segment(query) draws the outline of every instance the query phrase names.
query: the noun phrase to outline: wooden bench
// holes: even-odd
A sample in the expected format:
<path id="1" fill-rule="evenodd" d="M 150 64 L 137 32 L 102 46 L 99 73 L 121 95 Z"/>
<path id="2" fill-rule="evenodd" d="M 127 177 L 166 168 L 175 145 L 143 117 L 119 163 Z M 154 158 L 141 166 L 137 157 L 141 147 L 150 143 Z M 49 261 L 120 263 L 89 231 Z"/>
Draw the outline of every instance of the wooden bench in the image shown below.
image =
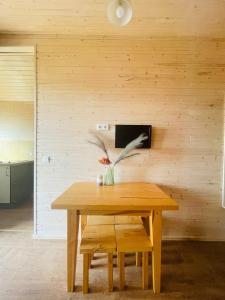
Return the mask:
<path id="1" fill-rule="evenodd" d="M 82 238 L 80 247 L 80 251 L 83 255 L 83 293 L 88 293 L 89 270 L 91 266 L 91 260 L 95 252 L 96 253 L 108 253 L 108 290 L 113 291 L 113 253 L 117 251 L 117 264 L 119 269 L 120 281 L 119 286 L 120 290 L 124 289 L 125 283 L 125 253 L 136 252 L 136 266 L 141 266 L 140 260 L 142 259 L 142 288 L 144 289 L 148 288 L 148 252 L 152 250 L 152 246 L 143 224 L 142 220 L 140 216 L 87 216 L 85 225 L 82 232 Z"/>
<path id="2" fill-rule="evenodd" d="M 113 289 L 113 252 L 116 252 L 116 248 L 115 225 L 86 225 L 82 233 L 82 238 L 80 246 L 80 253 L 83 254 L 83 293 L 88 293 L 89 283 L 89 277 L 90 259 L 94 253 L 108 253 L 108 290 L 110 293 Z"/>
<path id="3" fill-rule="evenodd" d="M 140 216 L 115 216 L 115 225 L 119 225 L 134 224 L 142 224 L 142 221 Z"/>
<path id="4" fill-rule="evenodd" d="M 142 221 L 140 216 L 125 216 L 117 215 L 115 216 L 87 216 L 87 219 L 86 224 L 89 225 L 110 225 L 131 224 L 142 224 Z"/>
<path id="5" fill-rule="evenodd" d="M 134 252 L 142 252 L 142 288 L 147 290 L 148 286 L 148 255 L 151 250 L 152 252 L 152 245 L 150 240 L 142 224 L 128 224 L 126 225 L 115 225 L 117 251 L 120 282 L 119 284 L 120 290 L 123 290 L 125 286 L 125 263 L 124 261 L 125 253 Z"/>
<path id="6" fill-rule="evenodd" d="M 87 216 L 87 225 L 114 225 L 115 223 L 115 217 L 113 216 Z"/>
<path id="7" fill-rule="evenodd" d="M 133 215 L 129 216 L 124 215 L 112 216 L 98 216 L 93 215 L 89 216 L 82 216 L 82 222 L 81 220 L 82 226 L 82 232 L 86 225 L 111 225 L 116 224 L 114 225 L 127 224 L 142 224 L 142 220 L 140 216 Z M 141 264 L 141 253 L 136 252 L 136 266 L 140 266 Z M 93 256 L 93 255 L 89 257 L 89 262 L 91 268 L 91 263 Z"/>

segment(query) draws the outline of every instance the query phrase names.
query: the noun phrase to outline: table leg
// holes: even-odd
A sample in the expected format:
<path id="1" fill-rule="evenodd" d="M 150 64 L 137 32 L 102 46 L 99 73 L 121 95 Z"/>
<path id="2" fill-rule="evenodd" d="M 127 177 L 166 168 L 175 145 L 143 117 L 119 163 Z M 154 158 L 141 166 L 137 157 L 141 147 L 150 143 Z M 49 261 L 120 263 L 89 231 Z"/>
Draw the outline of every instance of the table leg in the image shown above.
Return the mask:
<path id="1" fill-rule="evenodd" d="M 160 293 L 161 277 L 161 251 L 162 221 L 162 214 L 161 210 L 153 210 L 150 216 L 150 237 L 152 244 L 153 248 L 152 253 L 152 271 L 153 287 L 153 291 L 155 294 Z"/>
<path id="2" fill-rule="evenodd" d="M 70 292 L 74 292 L 75 282 L 76 269 L 77 255 L 78 233 L 79 227 L 79 215 L 78 211 L 70 210 L 68 210 L 67 213 L 67 291 Z"/>

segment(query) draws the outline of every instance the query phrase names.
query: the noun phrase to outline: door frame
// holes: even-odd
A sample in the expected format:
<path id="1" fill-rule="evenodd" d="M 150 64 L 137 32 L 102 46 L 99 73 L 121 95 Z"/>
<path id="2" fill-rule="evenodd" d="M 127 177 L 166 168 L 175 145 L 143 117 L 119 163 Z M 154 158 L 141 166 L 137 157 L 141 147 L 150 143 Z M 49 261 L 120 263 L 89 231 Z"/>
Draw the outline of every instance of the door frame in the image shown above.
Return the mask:
<path id="1" fill-rule="evenodd" d="M 33 47 L 34 70 L 34 174 L 33 185 L 34 183 L 33 192 L 33 237 L 34 239 L 37 235 L 37 115 L 38 95 L 37 76 L 37 46 L 36 43 Z"/>
<path id="2" fill-rule="evenodd" d="M 33 146 L 33 158 L 34 162 L 33 191 L 33 236 L 34 238 L 37 234 L 37 97 L 37 53 L 37 49 L 36 45 L 31 45 L 33 46 L 27 45 L 21 46 L 15 45 L 12 45 L 8 46 L 0 46 L 0 53 L 28 53 L 33 55 L 34 77 L 34 82 L 33 80 L 34 88 L 33 100 L 34 102 L 34 109 L 33 113 L 34 117 L 33 123 L 34 121 L 34 125 Z"/>

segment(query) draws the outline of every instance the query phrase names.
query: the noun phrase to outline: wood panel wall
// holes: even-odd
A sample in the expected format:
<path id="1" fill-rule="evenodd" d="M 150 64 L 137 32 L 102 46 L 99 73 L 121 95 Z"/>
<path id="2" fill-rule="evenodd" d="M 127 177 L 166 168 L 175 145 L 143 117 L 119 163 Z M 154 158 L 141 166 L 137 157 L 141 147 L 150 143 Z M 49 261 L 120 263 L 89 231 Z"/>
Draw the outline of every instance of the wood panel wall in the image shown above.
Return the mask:
<path id="1" fill-rule="evenodd" d="M 225 80 L 225 39 L 175 38 L 157 38 L 145 40 L 124 39 L 66 37 L 60 36 L 3 36 L 0 41 L 2 45 L 30 45 L 37 44 L 37 84 L 38 94 L 37 117 L 37 232 L 39 236 L 52 237 L 65 236 L 65 212 L 51 211 L 50 203 L 65 189 L 76 180 L 95 180 L 96 175 L 103 171 L 96 160 L 103 154 L 96 149 L 87 144 L 88 132 L 95 129 L 96 123 L 110 123 L 111 130 L 103 134 L 113 158 L 118 151 L 113 148 L 114 140 L 114 125 L 118 123 L 131 124 L 153 124 L 153 145 L 151 150 L 144 150 L 141 156 L 135 157 L 120 164 L 116 170 L 117 181 L 149 181 L 157 183 L 179 202 L 180 206 L 179 212 L 164 213 L 164 238 L 189 238 L 219 240 L 225 239 L 225 210 L 221 208 L 221 192 L 223 141 L 223 107 Z M 49 164 L 46 159 L 49 155 L 51 159 Z"/>
<path id="2" fill-rule="evenodd" d="M 1 8 L 0 12 L 1 26 L 1 33 L 34 34 L 56 34 L 93 35 L 142 37 L 175 36 L 184 36 L 225 37 L 225 24 L 224 20 L 225 12 L 225 5 L 224 0 L 144 0 L 131 1 L 133 9 L 133 16 L 129 26 L 120 27 L 111 25 L 107 18 L 107 5 L 109 1 L 103 0 L 68 0 L 64 1 L 60 0 L 40 0 L 36 1 L 24 0 L 1 0 Z"/>

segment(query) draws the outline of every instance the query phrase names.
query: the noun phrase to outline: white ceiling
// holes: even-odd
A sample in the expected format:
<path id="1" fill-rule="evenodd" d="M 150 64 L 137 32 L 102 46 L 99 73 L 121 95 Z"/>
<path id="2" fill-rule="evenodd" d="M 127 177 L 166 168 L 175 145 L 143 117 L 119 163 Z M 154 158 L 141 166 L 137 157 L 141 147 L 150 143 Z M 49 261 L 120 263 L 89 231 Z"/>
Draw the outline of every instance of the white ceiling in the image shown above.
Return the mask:
<path id="1" fill-rule="evenodd" d="M 50 34 L 102 35 L 119 36 L 161 36 L 196 36 L 219 37 L 225 37 L 225 0 L 131 0 L 133 6 L 134 14 L 132 22 L 128 25 L 122 28 L 115 27 L 107 22 L 106 15 L 106 8 L 108 0 L 0 0 L 0 33 L 23 33 L 27 34 L 31 33 Z"/>

